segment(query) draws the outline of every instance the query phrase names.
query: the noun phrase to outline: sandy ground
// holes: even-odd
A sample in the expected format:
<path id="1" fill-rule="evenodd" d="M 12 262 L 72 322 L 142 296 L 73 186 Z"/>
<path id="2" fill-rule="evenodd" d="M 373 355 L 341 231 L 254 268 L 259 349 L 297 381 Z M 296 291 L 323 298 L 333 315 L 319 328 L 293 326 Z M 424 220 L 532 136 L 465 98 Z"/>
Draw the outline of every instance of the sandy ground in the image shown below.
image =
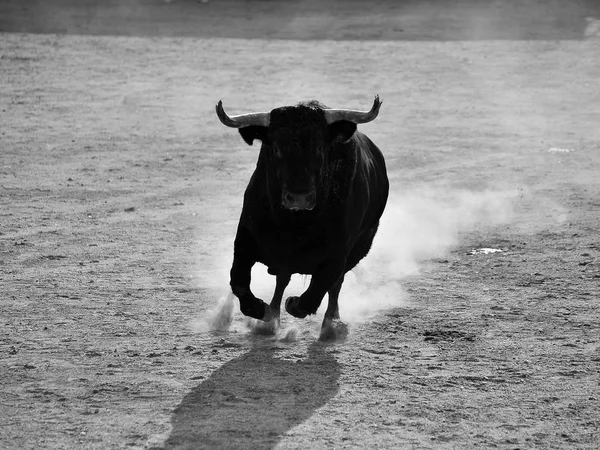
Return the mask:
<path id="1" fill-rule="evenodd" d="M 233 39 L 220 36 L 176 36 L 185 26 L 172 21 L 169 34 L 135 32 L 47 34 L 45 28 L 24 29 L 12 2 L 1 2 L 12 18 L 0 14 L 0 148 L 0 448 L 495 448 L 594 449 L 600 445 L 600 243 L 600 130 L 599 41 L 585 38 L 588 12 L 580 2 L 566 25 L 545 40 L 545 25 L 532 29 L 536 39 L 442 40 L 447 28 L 428 30 L 435 39 L 382 40 L 375 38 L 320 40 L 303 19 L 285 39 Z M 267 109 L 313 97 L 336 107 L 367 108 L 376 92 L 385 100 L 378 120 L 362 128 L 386 153 L 392 187 L 390 206 L 372 254 L 341 294 L 341 312 L 351 328 L 347 341 L 324 344 L 317 342 L 321 314 L 303 321 L 284 316 L 278 336 L 257 336 L 235 307 L 232 324 L 210 331 L 216 313 L 228 318 L 227 272 L 242 194 L 255 163 L 258 147 L 247 147 L 235 132 L 220 125 L 213 106 L 221 97 L 230 113 Z M 262 276 L 256 290 L 267 298 L 270 290 Z M 154 6 L 203 7 L 190 1 Z M 267 2 L 247 2 L 244 8 L 267 8 Z M 488 254 L 470 252 L 483 247 L 503 250 Z"/>

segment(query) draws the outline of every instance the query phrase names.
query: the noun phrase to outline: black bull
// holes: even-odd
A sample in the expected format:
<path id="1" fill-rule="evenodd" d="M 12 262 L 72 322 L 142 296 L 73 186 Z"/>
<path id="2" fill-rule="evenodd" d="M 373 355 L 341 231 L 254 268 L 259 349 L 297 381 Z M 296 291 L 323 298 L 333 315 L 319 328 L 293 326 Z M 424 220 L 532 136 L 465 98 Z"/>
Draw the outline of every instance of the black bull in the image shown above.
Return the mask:
<path id="1" fill-rule="evenodd" d="M 251 145 L 255 139 L 261 140 L 262 144 L 256 168 L 247 187 L 234 245 L 234 254 L 230 283 L 233 293 L 239 298 L 241 313 L 265 321 L 278 321 L 284 291 L 294 273 L 311 275 L 311 281 L 305 292 L 298 297 L 288 297 L 285 305 L 287 312 L 300 319 L 316 312 L 326 292 L 329 298 L 322 331 L 339 323 L 338 297 L 345 275 L 369 252 L 388 198 L 389 185 L 384 158 L 378 147 L 365 135 L 357 130 L 357 124 L 372 121 L 377 117 L 381 103 L 376 96 L 371 111 L 333 110 L 315 101 L 301 103 L 295 106 L 277 108 L 268 113 L 254 113 L 228 117 L 219 101 L 216 107 L 218 118 L 227 126 L 237 128 L 245 141 Z M 251 269 L 257 261 L 267 266 L 269 273 L 276 276 L 276 288 L 270 305 L 254 296 L 250 288 Z"/>

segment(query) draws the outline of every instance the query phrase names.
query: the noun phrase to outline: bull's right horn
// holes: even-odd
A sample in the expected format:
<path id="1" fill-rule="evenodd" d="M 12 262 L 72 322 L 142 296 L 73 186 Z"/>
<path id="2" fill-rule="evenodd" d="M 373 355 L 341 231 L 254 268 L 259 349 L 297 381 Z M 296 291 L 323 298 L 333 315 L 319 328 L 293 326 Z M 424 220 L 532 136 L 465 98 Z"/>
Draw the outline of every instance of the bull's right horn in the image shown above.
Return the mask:
<path id="1" fill-rule="evenodd" d="M 216 113 L 221 122 L 228 127 L 237 128 L 242 128 L 250 126 L 259 126 L 268 127 L 270 122 L 270 113 L 262 112 L 251 113 L 233 116 L 229 116 L 224 110 L 220 99 L 216 106 Z"/>

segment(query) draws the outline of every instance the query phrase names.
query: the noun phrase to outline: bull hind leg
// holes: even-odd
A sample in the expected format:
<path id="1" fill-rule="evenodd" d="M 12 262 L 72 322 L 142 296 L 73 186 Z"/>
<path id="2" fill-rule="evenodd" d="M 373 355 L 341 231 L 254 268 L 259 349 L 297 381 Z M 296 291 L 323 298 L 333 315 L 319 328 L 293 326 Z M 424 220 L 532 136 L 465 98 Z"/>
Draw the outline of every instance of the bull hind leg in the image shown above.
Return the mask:
<path id="1" fill-rule="evenodd" d="M 343 274 L 338 281 L 334 284 L 328 292 L 329 298 L 329 302 L 321 328 L 320 339 L 321 341 L 346 339 L 348 331 L 347 325 L 340 320 L 338 302 L 339 295 L 344 279 Z M 378 229 L 379 221 L 375 225 L 362 234 L 351 251 L 346 262 L 345 272 L 349 271 L 357 265 L 370 251 L 374 237 Z"/>
<path id="2" fill-rule="evenodd" d="M 272 300 L 271 299 L 270 307 L 273 313 L 273 315 L 279 317 L 281 304 L 284 292 L 289 283 L 291 278 L 291 274 L 276 274 L 276 285 Z"/>
<path id="3" fill-rule="evenodd" d="M 339 306 L 338 302 L 339 296 L 344 279 L 344 275 L 342 275 L 338 281 L 334 284 L 328 292 L 328 306 L 323 320 L 319 340 L 324 341 L 330 341 L 344 339 L 346 338 L 348 331 L 347 325 L 341 321 L 339 313 Z"/>
<path id="4" fill-rule="evenodd" d="M 274 293 L 270 305 L 271 317 L 269 321 L 263 322 L 258 322 L 253 328 L 254 333 L 262 335 L 275 335 L 280 325 L 280 311 L 281 303 L 284 292 L 290 281 L 291 277 L 289 274 L 276 274 L 276 284 Z"/>

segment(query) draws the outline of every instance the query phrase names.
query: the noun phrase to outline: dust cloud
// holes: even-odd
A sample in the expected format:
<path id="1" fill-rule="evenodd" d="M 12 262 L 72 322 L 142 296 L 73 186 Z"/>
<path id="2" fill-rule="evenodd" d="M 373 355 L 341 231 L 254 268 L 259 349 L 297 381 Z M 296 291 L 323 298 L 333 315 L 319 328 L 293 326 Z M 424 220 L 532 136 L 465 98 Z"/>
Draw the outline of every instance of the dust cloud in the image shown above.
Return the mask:
<path id="1" fill-rule="evenodd" d="M 443 256 L 460 243 L 461 236 L 477 227 L 487 227 L 508 223 L 511 219 L 516 198 L 519 194 L 515 191 L 478 191 L 424 188 L 391 195 L 370 253 L 357 267 L 347 274 L 340 296 L 340 314 L 343 321 L 358 322 L 368 320 L 381 311 L 409 305 L 411 300 L 402 287 L 402 281 L 410 276 L 418 276 L 420 267 L 424 261 Z M 259 333 L 261 328 L 251 321 L 235 324 L 233 320 L 238 302 L 228 289 L 228 276 L 232 255 L 220 255 L 211 271 L 202 277 L 214 286 L 218 279 L 221 294 L 218 301 L 205 315 L 204 319 L 195 322 L 192 327 L 197 331 L 227 331 L 231 326 Z M 275 278 L 268 274 L 264 266 L 257 264 L 252 271 L 252 289 L 256 296 L 269 302 L 275 285 Z M 301 294 L 308 286 L 311 277 L 294 275 L 284 297 Z M 326 296 L 317 314 L 323 315 L 327 302 Z M 295 340 L 297 336 L 288 336 L 288 339 Z"/>
<path id="2" fill-rule="evenodd" d="M 204 312 L 200 318 L 195 318 L 188 324 L 192 332 L 199 333 L 218 331 L 228 331 L 232 325 L 234 316 L 235 297 L 232 292 L 226 293 L 224 292 L 218 299 L 216 303 L 205 312 Z"/>
<path id="3" fill-rule="evenodd" d="M 513 206 L 518 193 L 514 191 L 480 191 L 429 189 L 425 188 L 391 196 L 381 221 L 379 230 L 370 253 L 354 270 L 347 274 L 340 296 L 340 314 L 345 321 L 361 321 L 382 310 L 405 306 L 409 303 L 409 296 L 403 291 L 401 281 L 409 276 L 418 276 L 421 263 L 427 260 L 442 257 L 460 242 L 461 234 L 468 232 L 479 226 L 492 226 L 510 222 L 513 212 Z"/>

